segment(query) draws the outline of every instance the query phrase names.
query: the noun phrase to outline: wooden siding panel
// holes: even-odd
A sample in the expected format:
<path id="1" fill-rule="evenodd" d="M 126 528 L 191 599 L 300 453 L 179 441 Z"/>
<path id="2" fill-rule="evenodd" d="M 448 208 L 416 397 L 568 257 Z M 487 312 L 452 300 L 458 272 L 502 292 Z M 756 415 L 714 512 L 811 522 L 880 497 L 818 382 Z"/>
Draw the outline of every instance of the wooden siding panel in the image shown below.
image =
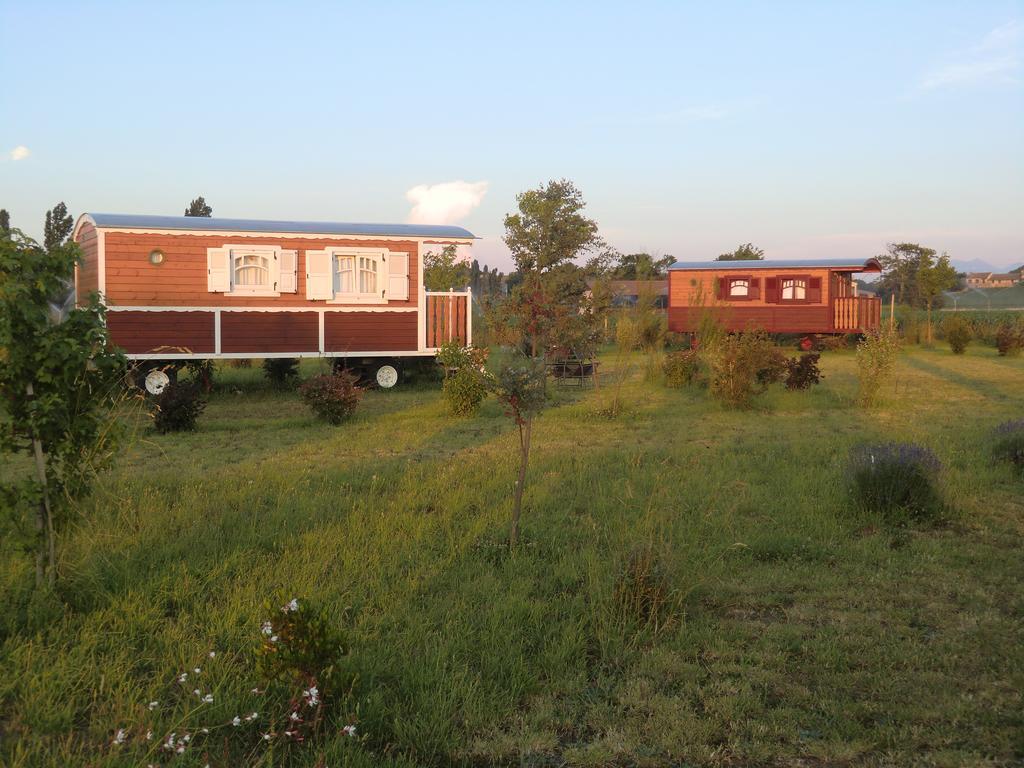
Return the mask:
<path id="1" fill-rule="evenodd" d="M 112 311 L 107 313 L 107 325 L 113 342 L 130 354 L 214 353 L 215 347 L 214 312 L 160 312 Z"/>
<path id="2" fill-rule="evenodd" d="M 677 332 L 692 332 L 698 329 L 701 313 L 706 310 L 718 316 L 728 331 L 739 331 L 751 329 L 759 329 L 777 333 L 832 333 L 831 306 L 802 304 L 794 306 L 748 307 L 670 307 L 668 311 L 669 330 Z"/>
<path id="3" fill-rule="evenodd" d="M 110 305 L 133 306 L 214 306 L 218 307 L 259 306 L 324 308 L 331 306 L 322 301 L 310 301 L 305 298 L 305 251 L 334 247 L 384 248 L 408 254 L 410 274 L 408 301 L 389 301 L 387 306 L 415 308 L 418 303 L 418 243 L 414 241 L 396 241 L 319 238 L 315 236 L 281 237 L 228 235 L 146 234 L 106 232 L 106 295 Z M 207 291 L 207 249 L 227 244 L 268 245 L 297 250 L 297 291 L 274 297 L 254 297 L 232 296 Z M 162 265 L 150 265 L 148 255 L 155 248 L 162 250 L 166 257 Z"/>
<path id="4" fill-rule="evenodd" d="M 82 252 L 82 260 L 78 266 L 76 284 L 76 303 L 80 305 L 85 304 L 90 293 L 98 290 L 98 262 L 99 258 L 98 249 L 98 238 L 96 229 L 90 222 L 85 221 L 80 228 L 76 239 Z"/>
<path id="5" fill-rule="evenodd" d="M 326 312 L 325 317 L 325 352 L 395 351 L 417 351 L 417 332 L 418 324 L 416 312 Z"/>
<path id="6" fill-rule="evenodd" d="M 319 315 L 315 312 L 247 312 L 225 311 L 221 313 L 221 353 L 253 353 L 317 352 L 319 348 Z"/>

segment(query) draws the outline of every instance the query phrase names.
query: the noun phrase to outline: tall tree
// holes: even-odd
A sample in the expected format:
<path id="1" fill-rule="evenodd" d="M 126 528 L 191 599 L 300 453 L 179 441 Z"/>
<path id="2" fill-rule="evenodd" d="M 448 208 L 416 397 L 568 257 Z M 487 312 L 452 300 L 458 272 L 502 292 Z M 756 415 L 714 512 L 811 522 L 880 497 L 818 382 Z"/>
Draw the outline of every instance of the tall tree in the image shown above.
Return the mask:
<path id="1" fill-rule="evenodd" d="M 45 215 L 44 232 L 44 246 L 48 251 L 56 248 L 64 244 L 73 229 L 74 221 L 72 216 L 68 214 L 67 208 L 64 202 L 60 202 L 52 209 L 47 211 Z"/>
<path id="2" fill-rule="evenodd" d="M 199 196 L 191 201 L 189 205 L 185 210 L 184 215 L 194 217 L 211 217 L 213 212 L 212 207 L 208 205 L 203 197 Z"/>
<path id="3" fill-rule="evenodd" d="M 602 244 L 596 223 L 582 214 L 585 204 L 581 193 L 571 181 L 563 180 L 549 182 L 540 188 L 523 192 L 517 196 L 519 212 L 506 215 L 504 222 L 505 230 L 504 241 L 509 248 L 519 272 L 543 274 L 572 261 Z"/>
<path id="4" fill-rule="evenodd" d="M 427 252 L 424 256 L 424 285 L 427 290 L 438 291 L 447 291 L 465 287 L 468 281 L 470 272 L 469 267 L 464 260 L 459 258 L 456 246 L 448 245 L 438 252 Z"/>
<path id="5" fill-rule="evenodd" d="M 948 254 L 944 253 L 936 260 L 933 255 L 922 259 L 919 263 L 917 271 L 917 283 L 919 295 L 927 310 L 927 337 L 930 344 L 933 340 L 932 311 L 935 302 L 943 292 L 954 287 L 957 281 L 957 272 L 950 262 Z"/>
<path id="6" fill-rule="evenodd" d="M 35 517 L 36 585 L 55 581 L 56 536 L 62 526 L 70 521 L 73 502 L 88 493 L 95 471 L 112 456 L 112 410 L 126 362 L 123 356 L 110 342 L 105 320 L 105 309 L 94 292 L 86 306 L 70 309 L 65 315 L 52 312 L 53 298 L 62 296 L 81 254 L 76 243 L 62 241 L 45 249 L 15 231 L 10 238 L 0 238 L 0 345 L 5 363 L 0 368 L 0 399 L 5 405 L 5 426 L 0 432 L 1 451 L 28 454 L 27 473 L 11 472 L 0 478 L 0 508 L 11 516 L 14 530 L 25 530 L 24 517 Z"/>
<path id="7" fill-rule="evenodd" d="M 10 233 L 10 217 L 9 212 L 5 209 L 0 209 L 0 237 L 7 237 Z"/>
<path id="8" fill-rule="evenodd" d="M 652 280 L 666 277 L 668 267 L 675 262 L 675 258 L 671 256 L 664 256 L 656 259 L 648 253 L 618 254 L 617 264 L 613 267 L 612 278 L 626 280 Z"/>
<path id="9" fill-rule="evenodd" d="M 922 306 L 917 285 L 918 272 L 922 264 L 928 265 L 935 258 L 936 250 L 914 243 L 889 243 L 886 252 L 877 256 L 884 272 L 878 283 L 879 294 L 884 297 L 895 295 L 896 303 Z"/>
<path id="10" fill-rule="evenodd" d="M 756 247 L 751 243 L 747 243 L 737 247 L 734 252 L 721 254 L 715 259 L 718 261 L 733 261 L 760 260 L 764 260 L 764 253 L 763 249 Z"/>

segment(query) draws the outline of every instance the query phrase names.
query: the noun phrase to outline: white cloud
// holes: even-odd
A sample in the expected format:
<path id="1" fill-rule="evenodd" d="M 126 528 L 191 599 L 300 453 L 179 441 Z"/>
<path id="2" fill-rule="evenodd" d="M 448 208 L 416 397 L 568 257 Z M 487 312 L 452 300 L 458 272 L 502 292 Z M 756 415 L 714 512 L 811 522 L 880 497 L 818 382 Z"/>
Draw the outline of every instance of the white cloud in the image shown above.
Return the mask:
<path id="1" fill-rule="evenodd" d="M 413 206 L 408 217 L 409 223 L 452 224 L 460 220 L 481 204 L 489 185 L 486 181 L 471 183 L 463 181 L 454 181 L 428 185 L 419 185 L 407 190 L 406 197 Z"/>
<path id="2" fill-rule="evenodd" d="M 975 84 L 1010 84 L 1018 82 L 1022 63 L 1021 43 L 1024 38 L 1024 24 L 1015 19 L 990 31 L 981 42 L 953 56 L 948 63 L 929 72 L 922 80 L 921 87 L 926 90 Z"/>
<path id="3" fill-rule="evenodd" d="M 20 145 L 10 151 L 9 156 L 12 161 L 18 161 L 29 157 L 31 153 L 28 147 Z"/>

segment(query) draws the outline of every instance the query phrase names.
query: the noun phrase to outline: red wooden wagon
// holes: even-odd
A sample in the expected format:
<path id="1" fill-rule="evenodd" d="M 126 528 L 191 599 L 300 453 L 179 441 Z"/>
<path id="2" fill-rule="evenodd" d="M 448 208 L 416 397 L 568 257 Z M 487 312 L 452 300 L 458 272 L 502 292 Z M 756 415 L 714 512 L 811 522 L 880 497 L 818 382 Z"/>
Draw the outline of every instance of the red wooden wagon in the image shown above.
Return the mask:
<path id="1" fill-rule="evenodd" d="M 76 297 L 80 301 L 96 290 L 107 307 L 110 336 L 133 359 L 143 361 L 286 357 L 337 357 L 356 367 L 368 369 L 381 386 L 394 386 L 408 361 L 435 355 L 438 345 L 454 338 L 467 345 L 472 340 L 471 291 L 429 292 L 423 289 L 423 254 L 450 245 L 467 248 L 476 238 L 464 228 L 452 226 L 330 223 L 110 214 L 82 214 L 72 232 L 84 255 L 76 274 Z"/>

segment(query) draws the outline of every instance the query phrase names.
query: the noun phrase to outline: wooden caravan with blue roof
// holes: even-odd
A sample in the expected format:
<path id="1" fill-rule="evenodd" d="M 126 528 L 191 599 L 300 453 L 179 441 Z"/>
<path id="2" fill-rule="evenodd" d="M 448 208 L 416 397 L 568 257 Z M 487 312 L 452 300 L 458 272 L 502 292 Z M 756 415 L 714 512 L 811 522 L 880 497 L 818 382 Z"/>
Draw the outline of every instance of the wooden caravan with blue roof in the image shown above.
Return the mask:
<path id="1" fill-rule="evenodd" d="M 758 328 L 771 333 L 817 334 L 861 333 L 880 329 L 880 305 L 878 298 L 859 295 L 854 275 L 860 273 L 880 273 L 882 268 L 875 258 L 863 261 L 846 259 L 794 260 L 752 260 L 693 262 L 678 262 L 669 267 L 669 290 L 668 317 L 669 329 L 678 332 L 696 332 L 704 314 L 710 312 L 730 331 Z"/>
<path id="2" fill-rule="evenodd" d="M 72 234 L 84 254 L 76 274 L 76 297 L 81 302 L 94 290 L 105 304 L 111 338 L 136 360 L 171 360 L 285 357 L 344 358 L 355 366 L 385 366 L 397 374 L 404 359 L 433 356 L 438 346 L 449 340 L 472 343 L 471 296 L 469 292 L 430 293 L 423 289 L 423 255 L 450 245 L 464 250 L 476 237 L 462 227 L 406 224 L 366 224 L 108 214 L 82 214 Z M 393 377 L 385 370 L 385 384 Z"/>

